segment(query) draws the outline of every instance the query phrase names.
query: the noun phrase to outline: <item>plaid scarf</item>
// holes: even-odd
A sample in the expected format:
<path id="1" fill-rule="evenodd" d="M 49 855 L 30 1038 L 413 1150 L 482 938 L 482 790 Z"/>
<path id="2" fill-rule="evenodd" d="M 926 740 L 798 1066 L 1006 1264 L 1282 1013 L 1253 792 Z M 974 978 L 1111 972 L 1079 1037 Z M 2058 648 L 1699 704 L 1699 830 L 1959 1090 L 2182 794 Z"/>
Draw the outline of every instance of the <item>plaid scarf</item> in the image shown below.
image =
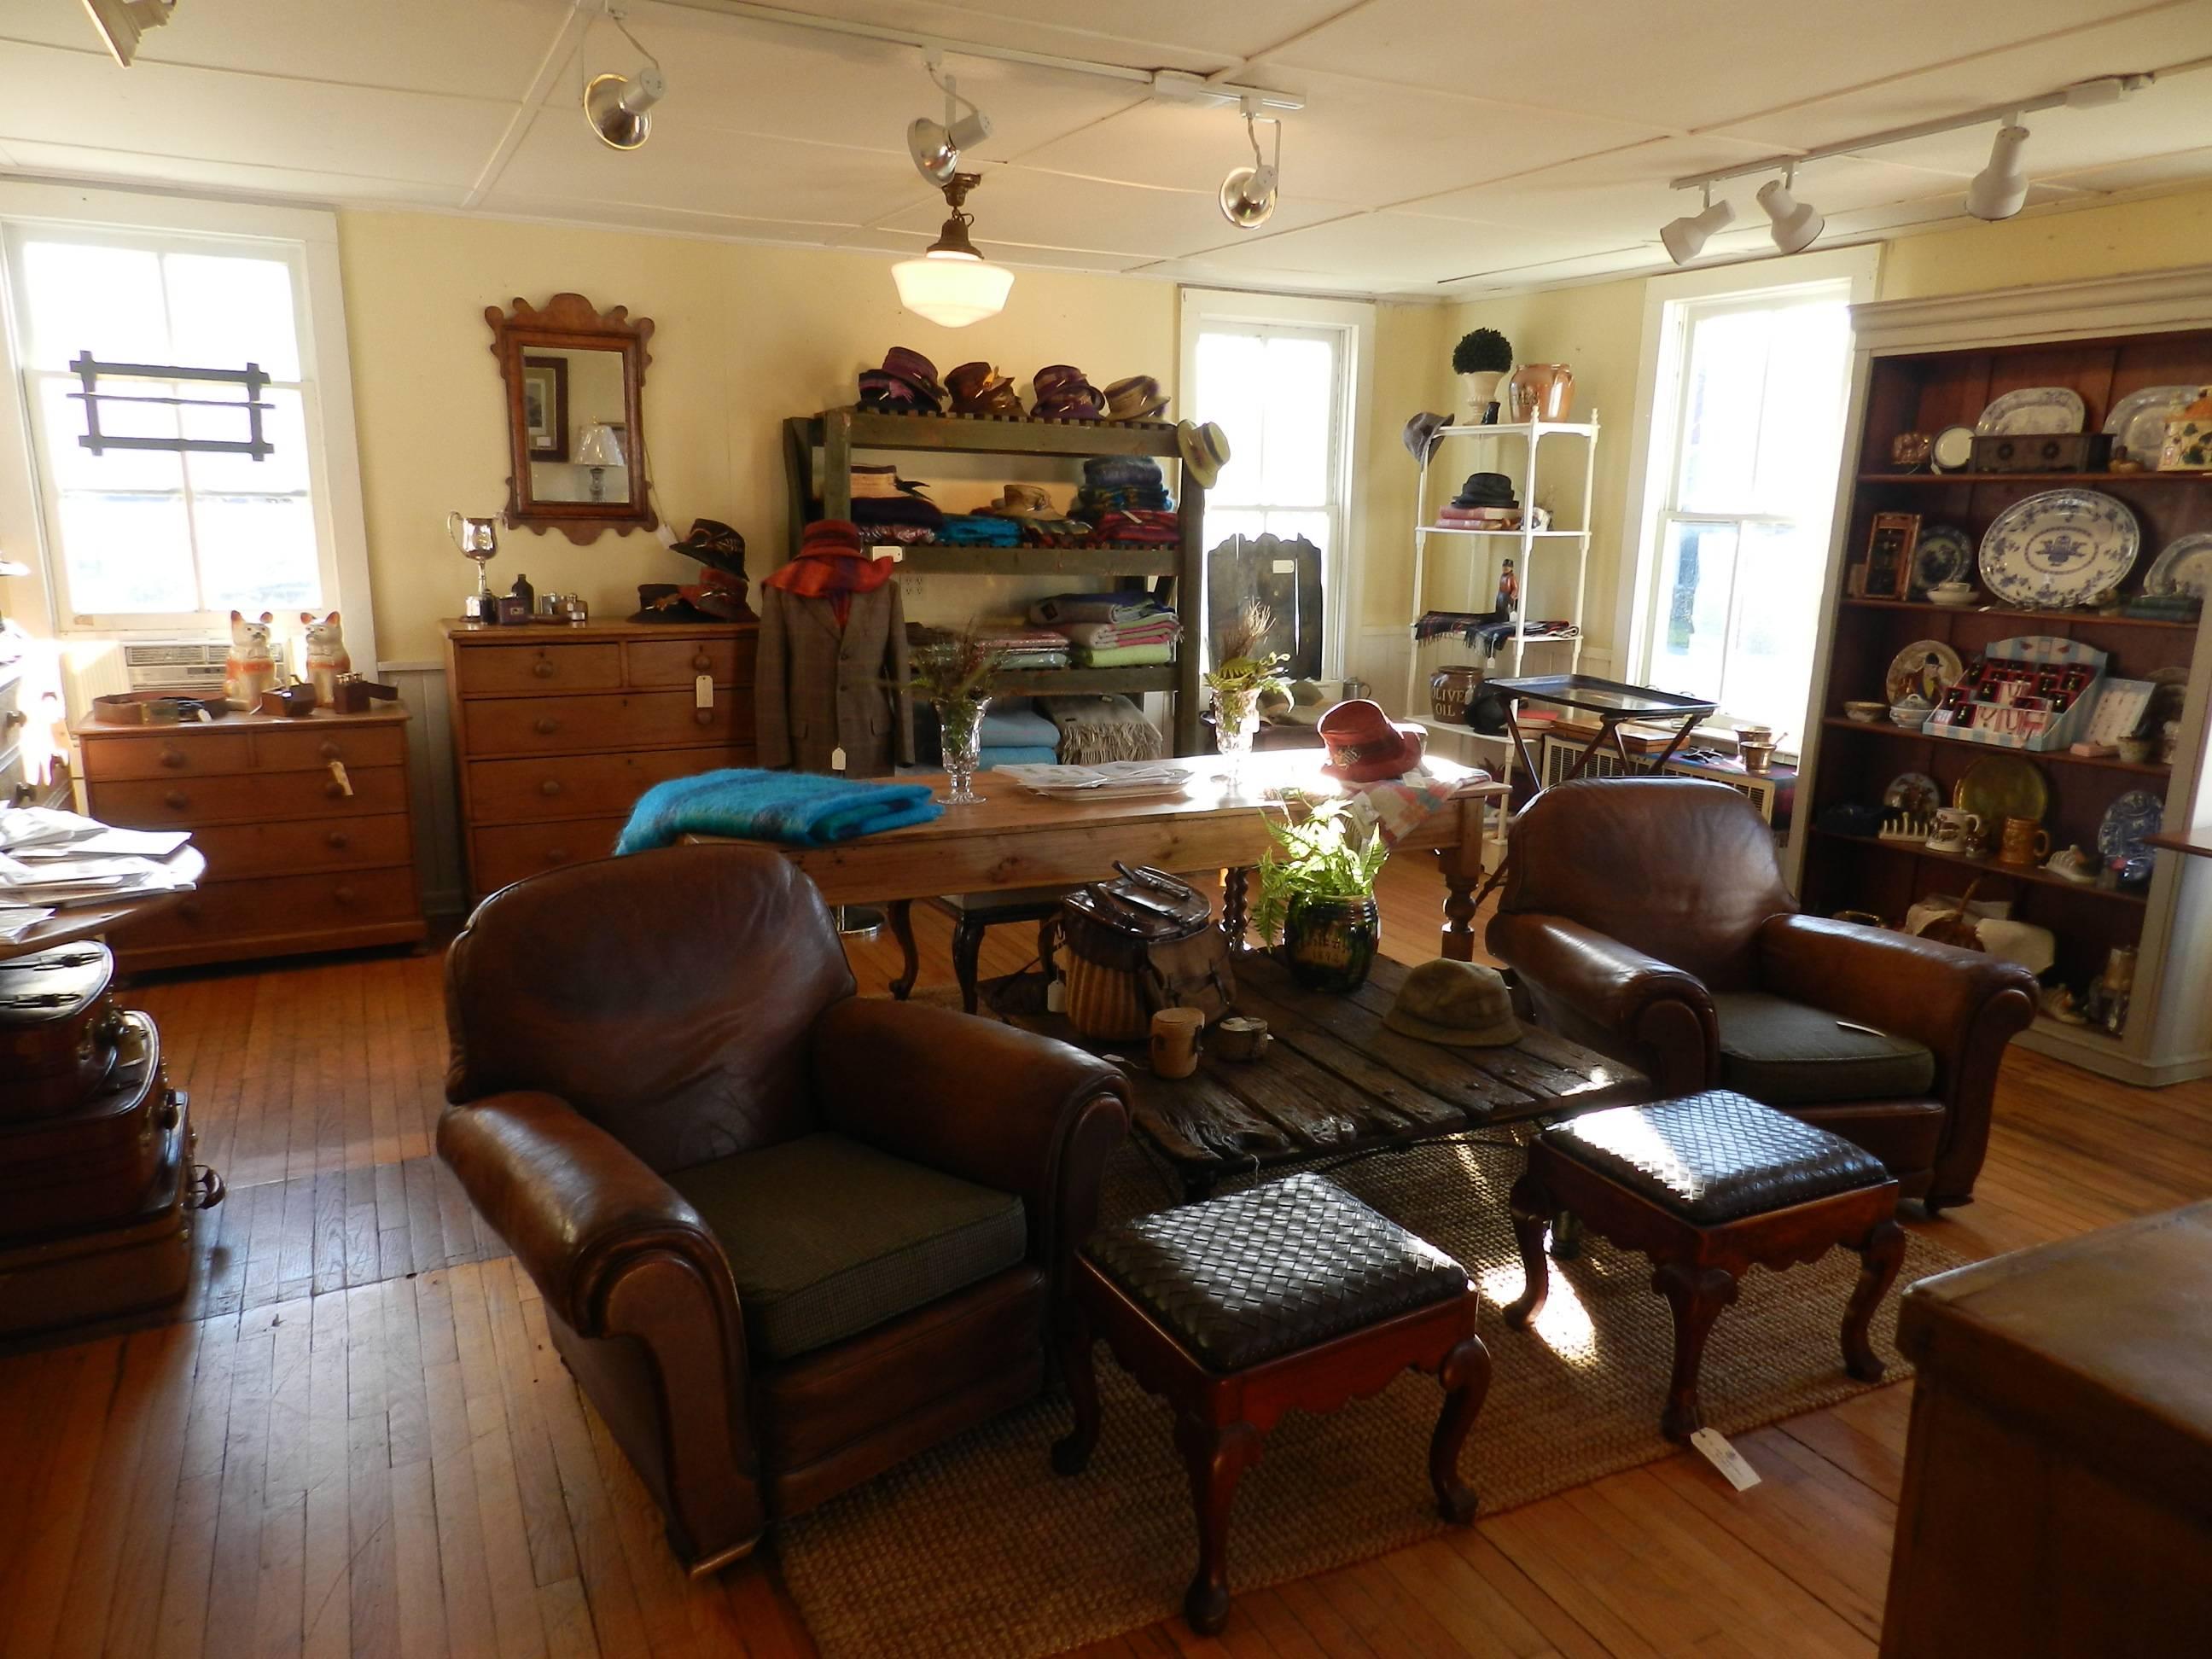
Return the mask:
<path id="1" fill-rule="evenodd" d="M 795 558 L 763 579 L 764 586 L 775 586 L 800 597 L 829 599 L 837 626 L 842 630 L 849 617 L 853 594 L 878 590 L 893 574 L 896 561 L 872 558 L 833 539 L 804 544 Z"/>

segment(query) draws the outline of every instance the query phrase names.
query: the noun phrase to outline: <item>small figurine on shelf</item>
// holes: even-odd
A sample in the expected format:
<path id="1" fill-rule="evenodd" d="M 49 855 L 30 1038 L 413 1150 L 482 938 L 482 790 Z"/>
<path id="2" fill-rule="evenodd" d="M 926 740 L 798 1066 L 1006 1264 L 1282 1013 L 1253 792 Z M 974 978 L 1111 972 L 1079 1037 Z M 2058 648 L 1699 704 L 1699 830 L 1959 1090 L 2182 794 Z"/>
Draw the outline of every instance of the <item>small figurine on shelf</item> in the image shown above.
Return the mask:
<path id="1" fill-rule="evenodd" d="M 258 621 L 248 621 L 239 611 L 230 611 L 231 646 L 225 662 L 224 680 L 225 698 L 232 708 L 252 712 L 258 708 L 262 696 L 276 684 L 276 671 L 270 643 L 273 613 L 264 611 Z"/>
<path id="2" fill-rule="evenodd" d="M 1510 618 L 1517 609 L 1519 588 L 1515 561 L 1509 557 L 1501 561 L 1501 568 L 1497 591 L 1497 611 L 1500 619 Z"/>
<path id="3" fill-rule="evenodd" d="M 313 686 L 318 707 L 331 708 L 336 705 L 336 687 L 338 678 L 350 672 L 352 665 L 343 638 L 340 613 L 333 611 L 320 623 L 308 611 L 300 614 L 303 630 L 303 665 L 307 680 Z"/>

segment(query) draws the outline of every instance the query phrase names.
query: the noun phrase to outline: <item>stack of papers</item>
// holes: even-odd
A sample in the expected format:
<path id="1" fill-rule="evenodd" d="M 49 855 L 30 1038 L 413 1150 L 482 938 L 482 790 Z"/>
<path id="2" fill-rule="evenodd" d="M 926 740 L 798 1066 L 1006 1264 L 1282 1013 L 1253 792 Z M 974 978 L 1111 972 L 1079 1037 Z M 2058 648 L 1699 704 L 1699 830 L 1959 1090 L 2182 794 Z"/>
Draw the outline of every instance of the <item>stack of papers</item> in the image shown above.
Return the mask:
<path id="1" fill-rule="evenodd" d="M 186 832 L 137 830 L 116 828 L 75 813 L 45 807 L 0 810 L 0 941 L 11 941 L 61 907 L 118 902 L 157 893 L 187 890 L 194 884 L 178 870 L 172 858 L 190 840 Z"/>
<path id="2" fill-rule="evenodd" d="M 994 768 L 992 776 L 1006 778 L 1050 799 L 1123 799 L 1157 797 L 1181 793 L 1194 775 L 1192 769 L 1150 761 L 1121 761 L 1088 766 L 1048 764 L 1013 764 Z"/>

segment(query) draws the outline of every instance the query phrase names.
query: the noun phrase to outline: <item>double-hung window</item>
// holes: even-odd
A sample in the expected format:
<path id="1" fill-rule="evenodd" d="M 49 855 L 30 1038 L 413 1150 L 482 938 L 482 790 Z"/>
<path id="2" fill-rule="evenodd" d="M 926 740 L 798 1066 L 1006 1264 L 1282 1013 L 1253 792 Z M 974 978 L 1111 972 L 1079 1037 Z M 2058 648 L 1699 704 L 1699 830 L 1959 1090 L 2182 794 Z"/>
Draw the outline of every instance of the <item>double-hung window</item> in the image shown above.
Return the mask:
<path id="1" fill-rule="evenodd" d="M 324 422 L 329 385 L 318 373 L 309 246 L 302 240 L 6 214 L 0 201 L 9 330 L 55 623 L 63 633 L 221 632 L 230 610 L 286 616 L 336 607 L 346 542 L 343 503 L 358 555 L 358 483 L 352 469 L 350 407 L 343 418 L 343 487 L 335 489 Z M 72 363 L 84 353 L 102 364 L 240 371 L 252 363 L 267 380 L 257 394 L 267 456 L 154 447 L 88 448 L 85 389 Z M 250 433 L 242 382 L 155 377 L 100 377 L 99 423 L 104 436 L 242 441 Z M 337 395 L 351 400 L 343 372 L 342 325 Z"/>
<path id="2" fill-rule="evenodd" d="M 1653 687 L 1717 700 L 1725 720 L 1762 723 L 1791 733 L 1802 723 L 1810 683 L 1848 389 L 1850 281 L 1837 279 L 1667 302 L 1662 312 L 1647 489 L 1639 673 Z"/>

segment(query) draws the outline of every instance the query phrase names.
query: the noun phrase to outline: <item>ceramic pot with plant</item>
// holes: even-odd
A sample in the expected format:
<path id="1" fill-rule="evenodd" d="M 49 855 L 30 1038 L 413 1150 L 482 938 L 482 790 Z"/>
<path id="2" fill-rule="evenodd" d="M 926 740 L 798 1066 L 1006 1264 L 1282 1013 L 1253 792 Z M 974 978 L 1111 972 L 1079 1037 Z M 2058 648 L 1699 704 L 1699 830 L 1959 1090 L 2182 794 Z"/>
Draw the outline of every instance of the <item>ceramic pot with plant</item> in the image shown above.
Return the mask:
<path id="1" fill-rule="evenodd" d="M 1258 866 L 1258 897 L 1252 912 L 1253 927 L 1264 939 L 1280 939 L 1279 954 L 1295 981 L 1308 988 L 1349 994 L 1365 983 L 1380 945 L 1380 918 L 1373 890 L 1389 850 L 1371 817 L 1360 815 L 1346 799 L 1315 804 L 1305 816 L 1279 823 L 1271 817 L 1267 824 L 1273 844 Z"/>
<path id="2" fill-rule="evenodd" d="M 939 799 L 946 805 L 972 805 L 986 799 L 973 789 L 974 778 L 980 766 L 981 726 L 988 707 L 993 682 L 1006 664 L 1006 652 L 986 645 L 972 628 L 913 647 L 909 656 L 909 684 L 913 691 L 929 701 L 939 720 L 948 788 Z"/>
<path id="3" fill-rule="evenodd" d="M 1514 365 L 1512 343 L 1498 331 L 1484 328 L 1472 331 L 1459 339 L 1452 356 L 1453 371 L 1459 375 L 1472 424 L 1491 424 L 1496 422 L 1498 383 Z"/>
<path id="4" fill-rule="evenodd" d="M 1287 689 L 1280 673 L 1288 660 L 1282 653 L 1267 649 L 1265 642 L 1275 623 L 1271 609 L 1255 601 L 1247 601 L 1222 629 L 1216 641 L 1218 659 L 1204 678 L 1210 692 L 1217 749 L 1225 763 L 1224 776 L 1233 793 L 1257 732 L 1262 696 L 1287 696 Z"/>

